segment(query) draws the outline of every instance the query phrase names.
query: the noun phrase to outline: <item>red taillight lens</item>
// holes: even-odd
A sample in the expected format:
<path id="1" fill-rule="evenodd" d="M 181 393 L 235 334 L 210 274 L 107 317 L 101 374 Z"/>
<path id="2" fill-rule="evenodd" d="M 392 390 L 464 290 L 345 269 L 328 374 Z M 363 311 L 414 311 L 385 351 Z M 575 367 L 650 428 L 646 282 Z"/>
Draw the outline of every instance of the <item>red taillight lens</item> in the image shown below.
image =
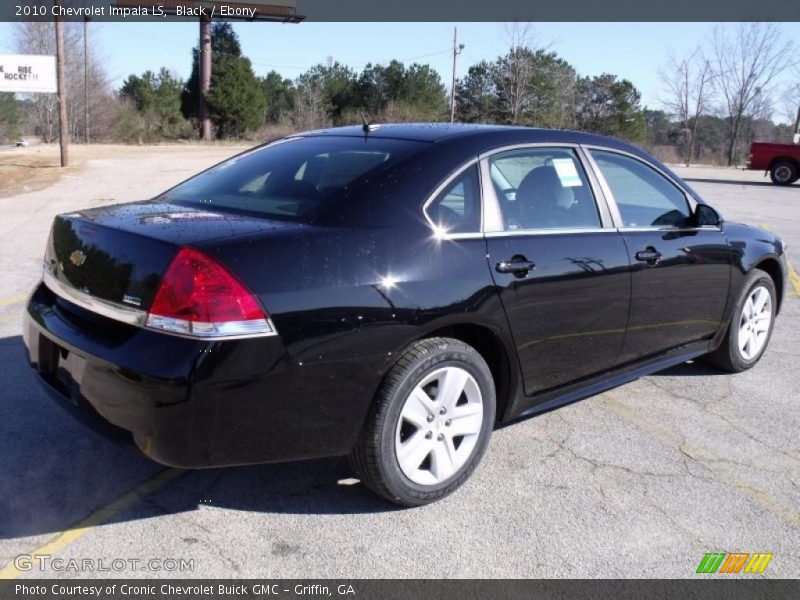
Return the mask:
<path id="1" fill-rule="evenodd" d="M 182 248 L 173 260 L 164 277 L 149 311 L 146 324 L 151 328 L 204 338 L 242 337 L 267 334 L 273 332 L 268 316 L 260 307 L 253 294 L 221 264 L 199 251 L 189 248 Z"/>

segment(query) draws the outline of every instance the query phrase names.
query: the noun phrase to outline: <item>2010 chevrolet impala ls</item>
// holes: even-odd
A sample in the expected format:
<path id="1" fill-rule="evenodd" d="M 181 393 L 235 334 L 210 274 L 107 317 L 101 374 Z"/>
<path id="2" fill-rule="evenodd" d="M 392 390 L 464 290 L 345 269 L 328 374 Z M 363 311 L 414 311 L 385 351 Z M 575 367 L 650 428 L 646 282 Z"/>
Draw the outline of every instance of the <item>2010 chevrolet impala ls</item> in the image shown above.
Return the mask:
<path id="1" fill-rule="evenodd" d="M 495 425 L 556 407 L 704 354 L 720 368 L 735 372 L 753 367 L 767 348 L 787 276 L 783 241 L 771 233 L 726 221 L 666 167 L 633 146 L 606 138 L 573 132 L 490 126 L 414 125 L 363 126 L 302 133 L 258 147 L 215 166 L 151 200 L 64 214 L 55 219 L 46 251 L 43 279 L 30 298 L 23 332 L 31 363 L 48 390 L 78 417 L 124 432 L 148 457 L 168 465 L 203 468 L 347 454 L 365 485 L 393 502 L 415 506 L 441 498 L 463 484 L 482 458 Z"/>

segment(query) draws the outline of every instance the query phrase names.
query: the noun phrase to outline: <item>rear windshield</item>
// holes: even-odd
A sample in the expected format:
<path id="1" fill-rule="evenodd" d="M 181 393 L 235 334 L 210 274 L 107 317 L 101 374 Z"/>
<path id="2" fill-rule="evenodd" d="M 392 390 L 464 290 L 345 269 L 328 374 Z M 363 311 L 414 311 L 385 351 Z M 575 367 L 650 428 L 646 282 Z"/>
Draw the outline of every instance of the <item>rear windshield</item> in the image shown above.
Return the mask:
<path id="1" fill-rule="evenodd" d="M 424 145 L 420 142 L 390 139 L 350 137 L 303 137 L 284 140 L 245 153 L 220 164 L 198 175 L 163 194 L 160 199 L 168 201 L 201 206 L 227 211 L 261 215 L 279 219 L 306 221 L 363 182 L 391 167 Z"/>

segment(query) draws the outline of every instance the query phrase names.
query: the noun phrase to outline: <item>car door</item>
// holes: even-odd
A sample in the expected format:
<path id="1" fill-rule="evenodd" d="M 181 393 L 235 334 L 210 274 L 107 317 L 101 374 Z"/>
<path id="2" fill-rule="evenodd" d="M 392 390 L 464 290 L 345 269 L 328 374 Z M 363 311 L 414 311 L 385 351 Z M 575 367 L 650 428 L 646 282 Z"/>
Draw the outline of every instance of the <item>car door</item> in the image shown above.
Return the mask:
<path id="1" fill-rule="evenodd" d="M 687 193 L 665 173 L 640 158 L 607 149 L 589 149 L 588 153 L 596 166 L 607 196 L 614 200 L 609 203 L 627 245 L 632 265 L 632 290 L 630 319 L 621 361 L 633 360 L 712 337 L 720 328 L 727 301 L 731 265 L 729 248 L 723 232 L 716 226 L 694 226 L 692 220 L 693 207 Z"/>
<path id="2" fill-rule="evenodd" d="M 525 392 L 530 395 L 606 370 L 617 362 L 622 348 L 628 314 L 630 291 L 629 261 L 624 242 L 614 227 L 599 188 L 591 184 L 578 148 L 566 146 L 530 146 L 492 154 L 482 160 L 484 201 L 486 209 L 485 228 L 489 265 L 509 323 L 523 375 Z"/>

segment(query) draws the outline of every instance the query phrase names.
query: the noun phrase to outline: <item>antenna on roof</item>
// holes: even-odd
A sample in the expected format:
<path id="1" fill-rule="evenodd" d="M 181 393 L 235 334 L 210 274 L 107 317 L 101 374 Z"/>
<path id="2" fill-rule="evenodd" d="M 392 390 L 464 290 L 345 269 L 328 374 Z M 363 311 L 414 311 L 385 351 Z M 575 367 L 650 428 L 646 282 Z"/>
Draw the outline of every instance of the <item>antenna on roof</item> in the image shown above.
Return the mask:
<path id="1" fill-rule="evenodd" d="M 378 124 L 371 124 L 366 117 L 365 113 L 361 112 L 360 114 L 362 121 L 362 131 L 366 134 L 379 128 L 381 126 Z"/>

